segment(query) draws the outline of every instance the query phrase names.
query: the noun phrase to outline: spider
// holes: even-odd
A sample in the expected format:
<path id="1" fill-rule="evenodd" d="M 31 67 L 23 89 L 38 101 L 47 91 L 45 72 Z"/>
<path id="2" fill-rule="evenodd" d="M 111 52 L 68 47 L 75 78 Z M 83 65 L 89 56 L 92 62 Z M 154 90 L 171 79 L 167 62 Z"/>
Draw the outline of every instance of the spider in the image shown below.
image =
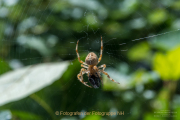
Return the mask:
<path id="1" fill-rule="evenodd" d="M 81 64 L 81 68 L 82 67 L 80 72 L 77 76 L 78 80 L 84 84 L 86 86 L 92 88 L 92 87 L 87 84 L 86 83 L 88 82 L 84 82 L 83 77 L 84 74 L 86 73 L 88 75 L 88 79 L 91 84 L 94 88 L 99 88 L 101 83 L 102 83 L 103 86 L 103 83 L 102 78 L 100 74 L 102 73 L 106 75 L 107 75 L 108 78 L 112 81 L 116 83 L 121 84 L 117 82 L 110 77 L 107 72 L 104 71 L 104 70 L 106 67 L 106 65 L 104 64 L 98 67 L 97 68 L 97 64 L 101 61 L 102 57 L 103 48 L 103 44 L 102 35 L 101 38 L 101 44 L 100 55 L 99 59 L 98 59 L 96 54 L 94 52 L 90 52 L 85 59 L 85 62 L 83 62 L 80 58 L 78 51 L 78 45 L 79 39 L 77 42 L 76 47 L 76 51 L 78 59 Z M 100 69 L 101 68 L 103 69 Z"/>

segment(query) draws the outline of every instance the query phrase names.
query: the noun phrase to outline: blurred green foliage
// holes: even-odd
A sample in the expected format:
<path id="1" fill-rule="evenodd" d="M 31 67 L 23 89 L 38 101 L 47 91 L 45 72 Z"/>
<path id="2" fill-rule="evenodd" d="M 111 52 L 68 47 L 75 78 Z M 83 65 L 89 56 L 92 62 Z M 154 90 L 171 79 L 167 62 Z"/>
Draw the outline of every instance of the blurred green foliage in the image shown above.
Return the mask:
<path id="1" fill-rule="evenodd" d="M 158 72 L 160 75 L 163 81 L 164 80 L 179 80 L 180 76 L 180 57 L 179 55 L 180 51 L 180 47 L 179 47 L 175 49 L 170 51 L 165 55 L 161 53 L 156 53 L 153 64 L 154 68 L 154 70 Z"/>
<path id="2" fill-rule="evenodd" d="M 5 115 L 3 111 L 10 110 L 11 115 L 7 114 L 14 120 L 43 119 L 61 119 L 63 120 L 68 119 L 101 120 L 99 119 L 148 120 L 156 119 L 159 120 L 180 119 L 180 115 L 178 115 L 180 111 L 179 80 L 180 70 L 179 56 L 180 50 L 178 47 L 180 44 L 179 37 L 180 21 L 179 16 L 180 2 L 175 0 L 153 0 L 149 1 L 137 0 L 125 0 L 121 1 L 115 0 L 107 1 L 109 0 L 88 0 L 86 1 L 80 0 L 16 0 L 12 1 L 8 0 L 0 0 L 0 75 L 11 70 L 15 70 L 24 66 L 57 61 L 59 62 L 69 60 L 71 63 L 66 71 L 59 79 L 51 85 L 44 88 L 23 99 L 9 103 L 0 107 L 0 118 Z M 98 89 L 89 89 L 77 80 L 77 75 L 81 68 L 76 55 L 75 48 L 77 40 L 80 40 L 79 45 L 80 58 L 84 60 L 88 52 L 93 51 L 99 55 L 100 45 L 100 36 L 103 36 L 104 46 L 103 57 L 101 63 L 108 65 L 105 71 L 109 73 L 111 77 L 120 83 L 120 86 L 110 81 L 107 77 L 103 75 L 104 86 Z M 101 112 L 111 112 L 124 111 L 124 115 L 105 116 L 87 115 L 79 115 L 71 116 L 55 115 L 55 111 L 82 112 L 90 112 L 94 111 Z M 168 110 L 175 113 L 175 117 L 166 116 L 162 118 L 161 110 Z M 84 80 L 87 81 L 88 77 L 84 75 Z"/>

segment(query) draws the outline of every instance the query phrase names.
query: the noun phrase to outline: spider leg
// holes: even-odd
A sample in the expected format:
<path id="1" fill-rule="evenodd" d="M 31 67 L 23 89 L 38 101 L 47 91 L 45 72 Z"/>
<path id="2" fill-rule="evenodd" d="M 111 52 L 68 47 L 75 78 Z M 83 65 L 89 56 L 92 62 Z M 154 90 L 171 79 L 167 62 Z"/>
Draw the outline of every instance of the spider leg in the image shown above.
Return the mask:
<path id="1" fill-rule="evenodd" d="M 102 36 L 101 37 L 101 45 L 100 56 L 98 60 L 98 64 L 101 60 L 102 58 L 103 47 L 103 43 Z"/>
<path id="2" fill-rule="evenodd" d="M 88 68 L 88 66 L 86 66 L 82 64 L 81 63 L 81 67 L 86 68 Z"/>
<path id="3" fill-rule="evenodd" d="M 104 64 L 100 66 L 99 65 L 98 69 L 101 68 L 103 68 L 103 72 L 106 67 L 106 65 Z"/>
<path id="4" fill-rule="evenodd" d="M 88 65 L 86 63 L 81 60 L 80 61 L 80 57 L 78 51 L 78 44 L 79 40 L 78 39 L 76 46 L 76 51 L 78 59 L 81 64 Z"/>
<path id="5" fill-rule="evenodd" d="M 83 68 L 82 68 L 80 72 L 77 76 L 78 80 L 86 86 L 92 88 L 92 87 L 86 84 L 88 82 L 84 82 L 83 78 L 83 74 L 87 73 L 87 70 Z"/>
<path id="6" fill-rule="evenodd" d="M 93 68 L 98 74 L 98 70 L 97 66 L 93 66 Z"/>
<path id="7" fill-rule="evenodd" d="M 108 73 L 103 70 L 100 70 L 100 72 L 101 72 L 107 76 L 110 80 L 116 83 L 120 84 L 120 83 L 114 80 L 110 77 Z"/>

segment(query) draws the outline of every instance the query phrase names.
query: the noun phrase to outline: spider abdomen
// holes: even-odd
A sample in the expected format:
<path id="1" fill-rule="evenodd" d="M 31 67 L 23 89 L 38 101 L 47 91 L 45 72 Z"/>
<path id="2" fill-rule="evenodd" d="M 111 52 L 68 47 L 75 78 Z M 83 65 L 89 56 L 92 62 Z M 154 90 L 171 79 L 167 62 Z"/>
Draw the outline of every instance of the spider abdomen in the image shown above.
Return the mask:
<path id="1" fill-rule="evenodd" d="M 98 59 L 96 54 L 92 52 L 90 52 L 87 56 L 85 60 L 86 64 L 91 65 L 97 65 L 98 63 Z"/>
<path id="2" fill-rule="evenodd" d="M 88 79 L 90 83 L 91 83 L 94 88 L 99 88 L 101 83 L 99 76 L 96 74 L 97 76 L 94 75 L 93 74 L 88 76 Z M 97 77 L 98 76 L 98 77 Z"/>

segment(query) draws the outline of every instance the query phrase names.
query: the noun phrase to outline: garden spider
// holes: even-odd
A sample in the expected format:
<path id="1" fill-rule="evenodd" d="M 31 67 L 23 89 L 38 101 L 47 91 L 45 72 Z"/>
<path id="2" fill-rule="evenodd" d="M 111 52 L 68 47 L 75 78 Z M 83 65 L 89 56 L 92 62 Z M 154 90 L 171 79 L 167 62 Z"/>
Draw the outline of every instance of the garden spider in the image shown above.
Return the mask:
<path id="1" fill-rule="evenodd" d="M 104 70 L 106 67 L 106 65 L 104 64 L 98 67 L 96 66 L 101 60 L 102 59 L 103 45 L 102 36 L 101 39 L 101 46 L 100 55 L 99 59 L 98 59 L 96 54 L 94 52 L 90 52 L 87 56 L 85 60 L 85 62 L 83 62 L 80 58 L 78 51 L 78 44 L 79 40 L 77 41 L 76 50 L 77 55 L 78 59 L 81 64 L 81 67 L 83 67 L 80 72 L 77 76 L 78 80 L 84 84 L 86 86 L 92 88 L 92 87 L 86 84 L 88 82 L 84 82 L 83 78 L 83 74 L 87 73 L 86 74 L 88 75 L 88 79 L 90 83 L 91 83 L 94 88 L 99 88 L 101 83 L 102 83 L 103 86 L 103 83 L 102 78 L 100 74 L 101 72 L 106 75 L 107 75 L 107 76 L 110 80 L 119 84 L 121 84 L 117 82 L 110 77 L 107 72 L 104 71 Z M 103 69 L 100 69 L 101 68 Z"/>

